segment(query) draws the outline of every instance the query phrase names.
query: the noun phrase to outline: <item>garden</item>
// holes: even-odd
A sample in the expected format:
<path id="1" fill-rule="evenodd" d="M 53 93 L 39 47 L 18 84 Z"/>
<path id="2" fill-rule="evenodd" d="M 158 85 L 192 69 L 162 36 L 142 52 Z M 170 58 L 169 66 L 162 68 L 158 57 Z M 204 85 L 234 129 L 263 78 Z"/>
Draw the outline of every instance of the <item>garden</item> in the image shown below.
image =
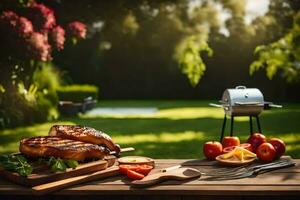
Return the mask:
<path id="1" fill-rule="evenodd" d="M 219 140 L 224 114 L 222 109 L 212 107 L 208 104 L 217 102 L 225 89 L 243 85 L 262 90 L 265 100 L 270 100 L 283 105 L 283 109 L 272 109 L 261 114 L 261 122 L 264 134 L 270 137 L 282 138 L 287 144 L 287 153 L 296 158 L 299 157 L 300 126 L 298 122 L 300 118 L 299 90 L 300 20 L 298 1 L 263 1 L 255 14 L 255 2 L 239 1 L 156 1 L 130 2 L 121 0 L 116 2 L 86 2 L 56 1 L 15 0 L 1 2 L 0 31 L 1 36 L 0 65 L 0 154 L 17 152 L 20 139 L 40 135 L 47 135 L 50 127 L 55 124 L 77 124 L 92 127 L 105 132 L 111 136 L 122 146 L 133 146 L 136 150 L 133 155 L 147 155 L 157 158 L 203 158 L 202 146 L 208 140 Z M 236 118 L 234 134 L 239 136 L 245 142 L 249 134 L 249 123 L 247 117 Z M 109 110 L 114 112 L 103 113 L 100 109 Z M 228 126 L 224 135 L 230 134 Z M 128 113 L 125 109 L 134 110 Z"/>
<path id="2" fill-rule="evenodd" d="M 115 199 L 275 199 L 300 199 L 300 0 L 117 0 L 111 1 L 75 0 L 0 0 L 0 199 L 84 199 L 88 198 Z"/>

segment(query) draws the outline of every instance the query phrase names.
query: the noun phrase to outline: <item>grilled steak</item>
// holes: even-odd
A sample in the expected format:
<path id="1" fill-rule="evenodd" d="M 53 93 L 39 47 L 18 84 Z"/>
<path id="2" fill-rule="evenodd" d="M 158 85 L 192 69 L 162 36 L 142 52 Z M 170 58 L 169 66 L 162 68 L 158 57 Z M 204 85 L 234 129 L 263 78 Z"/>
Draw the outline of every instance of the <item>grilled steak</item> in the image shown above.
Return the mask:
<path id="1" fill-rule="evenodd" d="M 19 148 L 20 152 L 30 157 L 51 157 L 49 156 L 58 157 L 64 159 L 70 159 L 80 161 L 82 161 L 88 158 L 97 158 L 101 159 L 105 156 L 109 154 L 109 150 L 104 147 L 93 144 L 77 141 L 67 139 L 63 139 L 59 137 L 53 136 L 42 136 L 38 137 L 29 138 L 21 140 Z"/>
<path id="2" fill-rule="evenodd" d="M 104 145 L 110 149 L 111 151 L 115 151 L 117 155 L 120 153 L 120 149 L 119 145 L 115 144 L 112 140 L 110 136 L 100 131 L 98 131 L 92 128 L 78 125 L 55 125 L 53 126 L 52 126 L 49 132 L 50 137 L 51 136 L 56 136 L 64 138 L 69 139 L 85 142 L 100 145 Z"/>

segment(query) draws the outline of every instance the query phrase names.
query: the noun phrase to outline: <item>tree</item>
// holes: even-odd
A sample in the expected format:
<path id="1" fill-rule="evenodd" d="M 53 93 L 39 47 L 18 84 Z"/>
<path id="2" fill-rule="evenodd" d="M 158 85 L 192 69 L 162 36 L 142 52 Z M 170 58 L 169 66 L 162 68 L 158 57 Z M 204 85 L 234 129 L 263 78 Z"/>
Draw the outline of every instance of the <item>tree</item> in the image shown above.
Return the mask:
<path id="1" fill-rule="evenodd" d="M 291 82 L 300 81 L 300 11 L 295 15 L 293 25 L 289 32 L 285 34 L 282 38 L 270 44 L 258 46 L 255 50 L 255 54 L 259 56 L 250 66 L 250 73 L 251 75 L 256 71 L 262 69 L 266 69 L 266 74 L 269 79 L 272 79 L 276 74 L 280 74 L 286 81 Z"/>

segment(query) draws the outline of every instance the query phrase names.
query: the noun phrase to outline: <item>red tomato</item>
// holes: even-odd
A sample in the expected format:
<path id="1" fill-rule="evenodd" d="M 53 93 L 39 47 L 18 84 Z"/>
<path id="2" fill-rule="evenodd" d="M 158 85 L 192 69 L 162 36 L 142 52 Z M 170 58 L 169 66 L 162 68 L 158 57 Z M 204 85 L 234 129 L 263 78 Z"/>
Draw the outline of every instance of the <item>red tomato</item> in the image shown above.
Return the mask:
<path id="1" fill-rule="evenodd" d="M 119 165 L 119 169 L 120 173 L 126 175 L 128 170 L 130 169 L 131 170 L 135 171 L 139 168 L 138 167 L 137 165 Z"/>
<path id="2" fill-rule="evenodd" d="M 263 161 L 268 162 L 270 162 L 274 160 L 276 156 L 276 151 L 274 147 L 273 148 L 272 144 L 266 142 L 262 144 L 257 148 L 257 149 L 256 153 L 258 158 Z"/>
<path id="3" fill-rule="evenodd" d="M 144 178 L 144 175 L 129 169 L 128 171 L 127 169 L 127 177 L 135 180 L 139 180 Z"/>
<path id="4" fill-rule="evenodd" d="M 221 143 L 214 141 L 209 141 L 211 142 L 206 142 L 203 147 L 203 152 L 207 159 L 212 160 L 214 160 L 218 155 L 222 154 L 222 149 L 223 151 L 222 145 Z"/>
<path id="5" fill-rule="evenodd" d="M 276 157 L 278 158 L 280 157 L 284 154 L 286 149 L 285 144 L 283 141 L 283 140 L 276 138 L 271 138 L 269 141 L 269 143 L 271 143 L 275 149 L 276 151 Z"/>
<path id="6" fill-rule="evenodd" d="M 224 137 L 222 141 L 222 144 L 223 148 L 229 147 L 232 146 L 239 146 L 240 144 L 240 139 L 237 137 L 231 137 L 227 136 L 229 137 Z"/>
<path id="7" fill-rule="evenodd" d="M 249 143 L 244 143 L 240 144 L 240 146 L 241 147 L 248 150 L 249 151 L 253 152 L 253 149 L 251 144 Z"/>
<path id="8" fill-rule="evenodd" d="M 153 168 L 154 167 L 149 165 L 143 164 L 145 165 L 139 165 L 136 171 L 137 172 L 142 174 L 146 176 L 147 175 L 148 175 Z"/>
<path id="9" fill-rule="evenodd" d="M 263 134 L 259 133 L 255 133 L 253 134 L 249 137 L 247 142 L 251 144 L 253 149 L 254 154 L 255 153 L 257 149 L 262 143 L 266 142 L 266 138 Z"/>

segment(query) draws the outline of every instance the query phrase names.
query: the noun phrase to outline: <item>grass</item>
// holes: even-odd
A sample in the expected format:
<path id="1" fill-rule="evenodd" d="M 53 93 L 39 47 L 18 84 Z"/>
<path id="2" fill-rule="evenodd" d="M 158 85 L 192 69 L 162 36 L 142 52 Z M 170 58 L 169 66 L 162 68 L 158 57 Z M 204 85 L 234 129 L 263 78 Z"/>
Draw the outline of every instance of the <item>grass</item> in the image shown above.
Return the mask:
<path id="1" fill-rule="evenodd" d="M 42 135 L 46 135 L 50 127 L 54 124 L 80 124 L 93 127 L 103 131 L 112 136 L 115 141 L 124 147 L 131 146 L 137 150 L 125 155 L 143 155 L 155 158 L 203 158 L 202 149 L 202 144 L 209 140 L 219 140 L 220 133 L 223 117 L 223 109 L 208 107 L 208 101 L 160 101 L 148 100 L 146 101 L 100 101 L 98 106 L 103 107 L 157 107 L 160 111 L 154 114 L 134 115 L 109 115 L 92 117 L 84 115 L 78 117 L 66 118 L 61 119 L 57 122 L 46 123 L 12 129 L 2 130 L 0 133 L 0 154 L 14 152 L 18 150 L 18 143 L 21 138 Z M 268 138 L 273 137 L 278 137 L 284 140 L 287 145 L 287 153 L 295 158 L 300 158 L 300 104 L 284 104 L 284 109 L 275 109 L 268 111 L 264 111 L 261 116 L 261 121 L 263 132 Z M 236 119 L 234 134 L 240 137 L 242 141 L 246 140 L 249 134 L 249 123 L 247 117 L 241 117 Z M 226 132 L 229 133 L 229 122 Z"/>

